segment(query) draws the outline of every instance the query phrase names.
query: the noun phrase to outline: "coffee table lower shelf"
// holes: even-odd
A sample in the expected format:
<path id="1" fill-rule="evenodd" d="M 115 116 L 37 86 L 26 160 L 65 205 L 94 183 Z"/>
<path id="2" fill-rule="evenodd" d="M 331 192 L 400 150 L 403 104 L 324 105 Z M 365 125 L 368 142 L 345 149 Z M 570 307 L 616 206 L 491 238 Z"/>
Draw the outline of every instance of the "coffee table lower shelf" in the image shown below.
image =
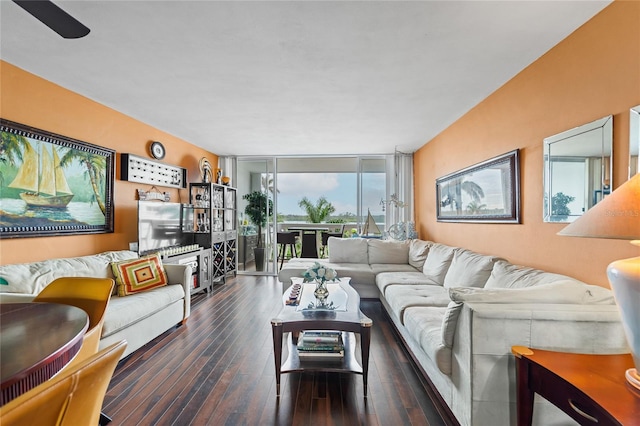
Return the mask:
<path id="1" fill-rule="evenodd" d="M 344 345 L 344 356 L 335 359 L 309 360 L 301 360 L 298 354 L 296 342 L 293 338 L 290 332 L 287 341 L 288 356 L 282 365 L 281 370 L 281 374 L 285 373 L 307 371 L 336 372 L 342 372 L 359 374 L 363 374 L 363 369 L 356 357 L 356 349 L 357 343 L 355 334 L 350 332 L 342 332 L 342 337 Z"/>

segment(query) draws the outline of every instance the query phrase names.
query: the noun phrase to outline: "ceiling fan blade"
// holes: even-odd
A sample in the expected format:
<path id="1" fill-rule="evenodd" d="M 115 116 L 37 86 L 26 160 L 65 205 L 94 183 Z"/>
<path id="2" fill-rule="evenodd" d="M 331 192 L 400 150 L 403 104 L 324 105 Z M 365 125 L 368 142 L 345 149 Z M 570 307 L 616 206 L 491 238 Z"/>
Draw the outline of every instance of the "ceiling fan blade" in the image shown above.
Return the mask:
<path id="1" fill-rule="evenodd" d="M 64 38 L 71 39 L 85 37 L 91 30 L 85 26 L 55 4 L 48 0 L 12 0 L 18 5 L 50 28 Z"/>

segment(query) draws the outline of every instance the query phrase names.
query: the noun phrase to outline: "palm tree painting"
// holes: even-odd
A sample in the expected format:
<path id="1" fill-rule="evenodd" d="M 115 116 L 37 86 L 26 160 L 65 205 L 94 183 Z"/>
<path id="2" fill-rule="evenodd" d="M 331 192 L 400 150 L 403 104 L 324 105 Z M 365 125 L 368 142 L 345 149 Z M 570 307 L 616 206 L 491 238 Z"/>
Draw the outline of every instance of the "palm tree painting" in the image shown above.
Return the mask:
<path id="1" fill-rule="evenodd" d="M 472 200 L 476 204 L 480 202 L 484 196 L 484 192 L 481 186 L 472 181 L 463 181 L 464 177 L 459 177 L 453 179 L 445 184 L 442 188 L 441 193 L 441 203 L 442 207 L 449 206 L 452 211 L 454 210 L 458 215 L 463 213 L 463 209 L 462 192 L 466 193 Z"/>
<path id="2" fill-rule="evenodd" d="M 86 233 L 113 232 L 113 183 L 114 151 L 5 120 L 1 120 L 0 135 L 0 232 L 3 238 L 10 237 L 57 235 L 69 233 Z"/>
<path id="3" fill-rule="evenodd" d="M 97 156 L 85 151 L 70 149 L 63 156 L 60 160 L 60 168 L 66 165 L 70 165 L 75 161 L 81 164 L 85 170 L 84 177 L 89 182 L 93 193 L 90 202 L 96 202 L 103 214 L 106 214 L 106 208 L 103 194 L 105 182 L 106 159 L 102 156 Z"/>
<path id="4" fill-rule="evenodd" d="M 518 149 L 443 177 L 436 179 L 437 205 L 437 220 L 447 222 L 468 221 L 472 222 L 519 223 L 519 162 Z"/>

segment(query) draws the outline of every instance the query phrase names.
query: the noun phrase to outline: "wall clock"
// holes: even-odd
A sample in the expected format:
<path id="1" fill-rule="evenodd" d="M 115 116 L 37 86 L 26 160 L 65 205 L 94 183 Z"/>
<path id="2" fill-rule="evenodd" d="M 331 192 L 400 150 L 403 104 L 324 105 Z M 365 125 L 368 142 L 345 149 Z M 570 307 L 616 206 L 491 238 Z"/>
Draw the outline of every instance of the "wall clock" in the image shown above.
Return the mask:
<path id="1" fill-rule="evenodd" d="M 157 141 L 153 141 L 150 146 L 150 153 L 153 158 L 160 160 L 164 158 L 166 152 L 164 147 L 161 143 Z"/>

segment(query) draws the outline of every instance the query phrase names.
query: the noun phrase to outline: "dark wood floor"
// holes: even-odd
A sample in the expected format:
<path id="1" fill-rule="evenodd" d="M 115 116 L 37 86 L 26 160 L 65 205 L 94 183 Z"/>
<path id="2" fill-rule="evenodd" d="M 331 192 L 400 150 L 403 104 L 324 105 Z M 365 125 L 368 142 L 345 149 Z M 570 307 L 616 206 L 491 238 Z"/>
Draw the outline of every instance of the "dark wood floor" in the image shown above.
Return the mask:
<path id="1" fill-rule="evenodd" d="M 187 324 L 164 334 L 119 363 L 106 396 L 103 411 L 114 419 L 111 425 L 353 425 L 443 425 L 443 421 L 438 415 L 411 361 L 397 341 L 397 337 L 378 301 L 362 301 L 361 310 L 373 320 L 371 355 L 369 367 L 369 397 L 364 399 L 361 375 L 329 373 L 296 373 L 283 375 L 281 397 L 276 397 L 274 364 L 270 320 L 280 311 L 282 290 L 275 278 L 239 276 L 215 287 L 212 293 L 195 296 L 192 302 L 192 313 Z"/>

